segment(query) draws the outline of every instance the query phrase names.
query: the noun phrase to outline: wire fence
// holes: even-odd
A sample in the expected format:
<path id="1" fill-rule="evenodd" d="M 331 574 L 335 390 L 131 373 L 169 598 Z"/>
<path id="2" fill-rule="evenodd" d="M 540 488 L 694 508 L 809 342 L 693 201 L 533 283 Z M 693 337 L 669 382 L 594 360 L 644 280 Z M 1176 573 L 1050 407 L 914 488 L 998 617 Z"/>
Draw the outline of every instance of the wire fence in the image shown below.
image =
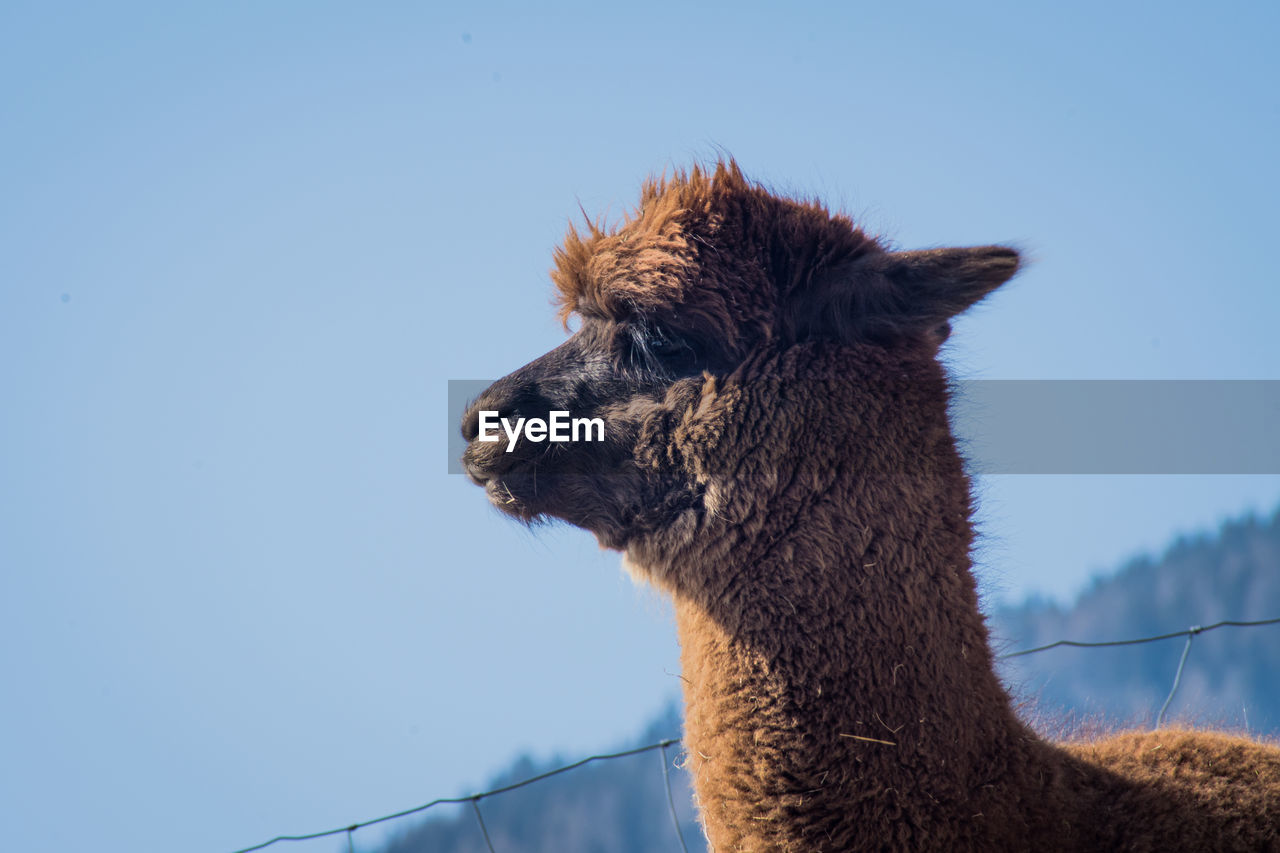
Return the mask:
<path id="1" fill-rule="evenodd" d="M 1206 626 L 1195 625 L 1181 631 L 1146 637 L 1119 641 L 1085 642 L 1062 640 L 1053 643 L 999 656 L 999 660 L 1011 659 L 1062 647 L 1095 648 L 1136 645 L 1150 643 L 1185 636 L 1186 638 L 1170 691 L 1158 713 L 1153 728 L 1158 729 L 1163 725 L 1166 713 L 1178 689 L 1186 662 L 1195 636 L 1224 627 L 1253 627 L 1280 624 L 1280 618 L 1264 620 L 1248 621 L 1225 620 Z"/>
<path id="2" fill-rule="evenodd" d="M 489 850 L 495 852 L 479 807 L 481 800 L 528 786 L 598 761 L 618 759 L 657 750 L 661 752 L 663 776 L 672 817 L 681 847 L 688 853 L 676 812 L 667 763 L 667 748 L 680 743 L 680 739 L 666 739 L 655 743 L 619 752 L 593 755 L 515 783 L 467 796 L 454 798 L 440 798 L 419 806 L 344 827 L 301 835 L 282 835 L 262 843 L 235 851 L 235 853 L 251 853 L 285 841 L 305 841 L 347 834 L 350 849 L 352 834 L 357 830 L 420 813 L 437 806 L 452 804 L 471 804 L 481 832 Z"/>
<path id="3" fill-rule="evenodd" d="M 593 755 L 515 783 L 463 797 L 437 799 L 419 806 L 343 827 L 301 835 L 281 835 L 259 844 L 235 851 L 235 853 L 249 853 L 267 848 L 279 842 L 312 840 L 346 834 L 349 851 L 354 851 L 353 835 L 357 830 L 424 812 L 436 806 L 451 804 L 471 804 L 479 830 L 490 853 L 496 853 L 480 808 L 481 800 L 532 785 L 552 777 L 572 771 L 594 762 L 612 760 L 654 751 L 659 751 L 667 801 L 676 836 L 682 851 L 689 853 L 677 813 L 671 783 L 667 749 L 680 743 L 680 739 L 673 738 L 619 752 Z M 1139 645 L 1182 637 L 1186 638 L 1169 693 L 1160 709 L 1153 728 L 1158 729 L 1163 725 L 1166 713 L 1179 687 L 1195 636 L 1225 627 L 1256 627 L 1280 624 L 1280 617 L 1266 620 L 1246 621 L 1226 620 L 1205 626 L 1195 625 L 1180 631 L 1145 637 L 1113 641 L 1089 642 L 1064 640 L 998 656 L 996 660 L 1006 660 L 1030 655 L 1061 647 L 1094 648 Z"/>

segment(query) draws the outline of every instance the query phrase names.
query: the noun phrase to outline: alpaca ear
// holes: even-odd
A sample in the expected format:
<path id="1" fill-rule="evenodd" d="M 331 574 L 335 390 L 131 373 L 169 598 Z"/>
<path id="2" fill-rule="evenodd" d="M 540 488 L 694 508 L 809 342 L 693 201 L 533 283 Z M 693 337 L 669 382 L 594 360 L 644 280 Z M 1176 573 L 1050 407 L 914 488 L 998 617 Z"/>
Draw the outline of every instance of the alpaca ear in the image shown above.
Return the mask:
<path id="1" fill-rule="evenodd" d="M 1018 252 L 1003 246 L 882 252 L 865 256 L 847 267 L 835 270 L 821 280 L 810 294 L 811 304 L 797 316 L 799 337 L 831 337 L 848 342 L 865 341 L 886 344 L 895 340 L 924 337 L 940 345 L 949 332 L 949 319 L 967 309 L 1014 275 L 1020 266 Z"/>
<path id="2" fill-rule="evenodd" d="M 926 324 L 942 323 L 965 310 L 1012 277 L 1019 269 L 1019 254 L 1012 249 L 1000 246 L 985 246 L 972 248 L 950 248 L 914 251 L 890 252 L 874 257 L 869 265 L 887 280 L 889 303 L 883 307 L 891 314 L 902 314 L 904 319 L 913 315 Z"/>

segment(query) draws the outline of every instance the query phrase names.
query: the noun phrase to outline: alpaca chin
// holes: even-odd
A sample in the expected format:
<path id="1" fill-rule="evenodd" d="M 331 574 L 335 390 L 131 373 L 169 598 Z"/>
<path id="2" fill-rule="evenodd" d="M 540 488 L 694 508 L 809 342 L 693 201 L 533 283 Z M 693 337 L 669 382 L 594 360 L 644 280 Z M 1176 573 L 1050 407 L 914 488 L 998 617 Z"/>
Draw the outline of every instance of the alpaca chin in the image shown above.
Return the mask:
<path id="1" fill-rule="evenodd" d="M 642 588 L 649 589 L 653 581 L 653 576 L 649 569 L 636 562 L 629 551 L 623 551 L 621 561 L 621 567 L 634 584 Z"/>
<path id="2" fill-rule="evenodd" d="M 622 547 L 622 567 L 635 583 L 647 583 L 672 595 L 681 587 L 677 561 L 674 556 L 686 552 L 705 531 L 706 513 L 695 506 L 685 509 L 669 519 L 662 527 L 642 535 L 632 535 Z M 604 547 L 620 547 L 617 545 L 607 545 L 601 540 Z"/>

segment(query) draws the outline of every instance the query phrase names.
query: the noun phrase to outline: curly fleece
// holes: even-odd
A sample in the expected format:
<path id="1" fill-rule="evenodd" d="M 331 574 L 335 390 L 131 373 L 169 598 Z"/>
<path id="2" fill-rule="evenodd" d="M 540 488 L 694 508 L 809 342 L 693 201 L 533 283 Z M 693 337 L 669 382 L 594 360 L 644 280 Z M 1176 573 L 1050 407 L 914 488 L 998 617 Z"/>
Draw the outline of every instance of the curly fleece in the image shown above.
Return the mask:
<path id="1" fill-rule="evenodd" d="M 646 183 L 639 208 L 615 229 L 571 230 L 552 271 L 563 312 L 614 318 L 639 312 L 718 343 L 734 356 L 735 369 L 672 383 L 663 420 L 637 432 L 636 465 L 664 467 L 695 487 L 700 503 L 621 540 L 629 568 L 673 596 L 682 651 L 688 754 L 706 833 L 717 851 L 1255 851 L 1280 849 L 1280 749 L 1224 734 L 1168 730 L 1066 744 L 1047 742 L 1020 721 L 997 677 L 971 570 L 971 489 L 947 421 L 948 383 L 936 353 L 949 319 L 1015 273 L 1017 254 L 999 247 L 895 254 L 816 202 L 788 200 L 747 181 L 732 162 Z"/>

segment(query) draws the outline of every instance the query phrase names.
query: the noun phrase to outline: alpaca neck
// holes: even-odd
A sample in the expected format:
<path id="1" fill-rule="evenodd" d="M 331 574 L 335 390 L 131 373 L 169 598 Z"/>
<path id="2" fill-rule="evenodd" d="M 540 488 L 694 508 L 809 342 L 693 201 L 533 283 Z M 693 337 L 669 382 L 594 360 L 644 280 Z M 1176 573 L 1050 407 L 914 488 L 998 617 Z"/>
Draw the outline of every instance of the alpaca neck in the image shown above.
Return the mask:
<path id="1" fill-rule="evenodd" d="M 848 383 L 825 385 L 826 409 L 803 416 L 808 423 L 828 412 L 853 412 L 853 441 L 839 448 L 798 435 L 786 462 L 797 468 L 722 531 L 698 537 L 667 563 L 666 584 L 674 593 L 685 683 L 687 744 L 705 824 L 716 850 L 845 850 L 868 838 L 889 838 L 909 827 L 922 830 L 962 810 L 966 817 L 1005 808 L 987 794 L 1027 772 L 1023 761 L 1039 744 L 1017 721 L 992 667 L 992 659 L 970 572 L 969 486 L 947 428 L 941 375 L 925 374 L 904 387 L 882 411 L 866 412 L 866 400 L 832 400 Z"/>

